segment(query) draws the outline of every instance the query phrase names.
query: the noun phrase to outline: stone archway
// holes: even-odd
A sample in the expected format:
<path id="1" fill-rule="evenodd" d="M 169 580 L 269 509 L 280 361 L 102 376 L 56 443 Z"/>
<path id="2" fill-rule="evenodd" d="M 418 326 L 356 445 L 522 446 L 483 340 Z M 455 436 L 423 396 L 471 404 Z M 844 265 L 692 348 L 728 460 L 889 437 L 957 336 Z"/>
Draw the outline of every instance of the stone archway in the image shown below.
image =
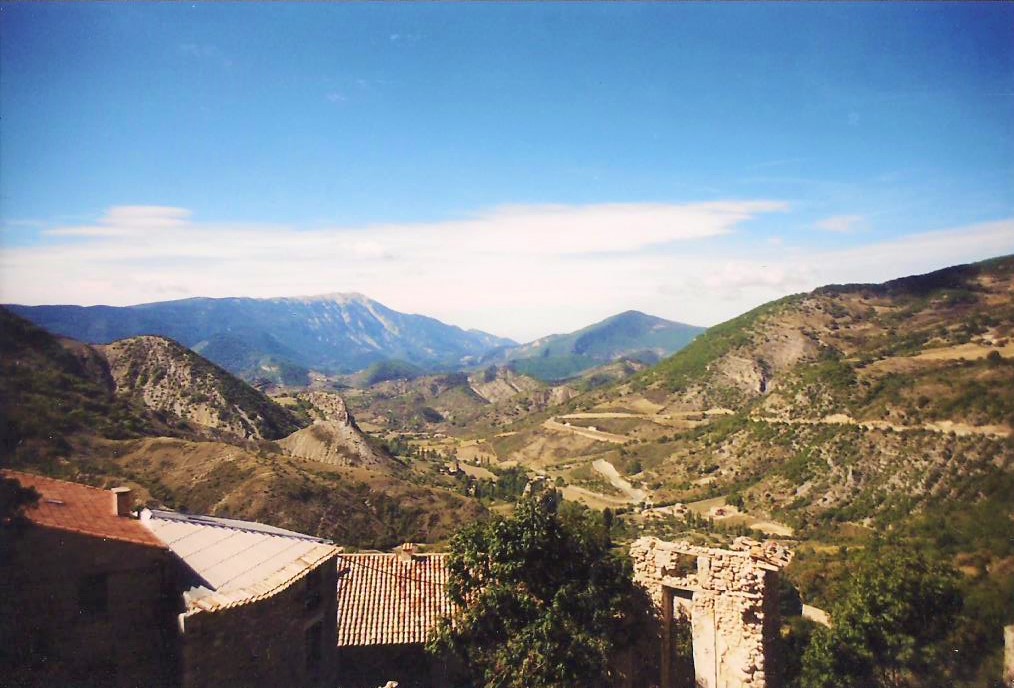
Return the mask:
<path id="1" fill-rule="evenodd" d="M 737 538 L 730 550 L 700 547 L 684 542 L 666 542 L 653 537 L 643 537 L 632 543 L 630 554 L 634 561 L 634 580 L 643 586 L 659 609 L 663 625 L 662 639 L 661 688 L 673 688 L 675 679 L 672 661 L 671 631 L 677 606 L 689 614 L 692 629 L 694 676 L 698 688 L 776 688 L 779 684 L 778 666 L 773 651 L 779 628 L 777 590 L 778 573 L 791 559 L 791 551 L 775 542 L 760 543 L 748 538 Z"/>

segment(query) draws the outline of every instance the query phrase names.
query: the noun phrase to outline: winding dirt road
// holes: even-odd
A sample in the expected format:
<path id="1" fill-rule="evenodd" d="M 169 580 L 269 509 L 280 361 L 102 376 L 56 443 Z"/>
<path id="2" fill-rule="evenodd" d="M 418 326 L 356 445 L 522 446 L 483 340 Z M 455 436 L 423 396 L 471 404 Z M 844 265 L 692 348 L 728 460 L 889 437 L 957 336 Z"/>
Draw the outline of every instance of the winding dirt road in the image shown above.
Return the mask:
<path id="1" fill-rule="evenodd" d="M 542 424 L 545 428 L 558 431 L 567 432 L 595 440 L 621 444 L 627 442 L 629 438 L 614 434 L 588 428 L 560 423 L 554 419 L 549 419 Z"/>
<path id="2" fill-rule="evenodd" d="M 609 481 L 612 486 L 622 491 L 632 503 L 643 502 L 646 496 L 646 492 L 642 489 L 633 487 L 630 482 L 621 477 L 614 465 L 603 459 L 599 459 L 593 462 L 592 467 Z"/>
<path id="3" fill-rule="evenodd" d="M 839 413 L 825 416 L 818 419 L 795 419 L 756 415 L 751 415 L 750 420 L 762 422 L 792 425 L 852 425 L 867 429 L 892 430 L 898 432 L 927 431 L 943 434 L 953 433 L 959 436 L 977 435 L 1001 438 L 1005 438 L 1011 436 L 1011 429 L 1005 426 L 997 425 L 974 426 L 963 423 L 944 420 L 914 425 L 900 425 L 880 420 L 867 420 L 861 421 L 845 414 Z"/>

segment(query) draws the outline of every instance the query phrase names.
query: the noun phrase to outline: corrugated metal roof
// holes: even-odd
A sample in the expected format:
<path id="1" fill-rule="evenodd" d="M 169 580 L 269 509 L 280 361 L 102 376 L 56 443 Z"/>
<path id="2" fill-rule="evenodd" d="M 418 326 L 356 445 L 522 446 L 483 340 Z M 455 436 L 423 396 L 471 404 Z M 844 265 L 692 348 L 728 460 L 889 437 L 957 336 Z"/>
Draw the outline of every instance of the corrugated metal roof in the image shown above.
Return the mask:
<path id="1" fill-rule="evenodd" d="M 35 488 L 41 495 L 37 507 L 25 509 L 25 516 L 29 521 L 38 525 L 100 538 L 127 542 L 164 549 L 165 545 L 151 533 L 135 518 L 117 515 L 114 510 L 114 497 L 110 491 L 65 481 L 12 470 L 1 470 L 2 475 L 17 479 L 22 486 Z"/>
<path id="2" fill-rule="evenodd" d="M 140 521 L 200 578 L 200 583 L 184 594 L 189 609 L 209 611 L 242 604 L 269 596 L 283 589 L 339 550 L 325 540 L 256 523 L 145 509 Z"/>
<path id="3" fill-rule="evenodd" d="M 328 544 L 332 544 L 331 541 L 297 532 L 261 523 L 213 516 L 180 513 L 175 511 L 159 510 L 148 510 L 159 519 L 224 527 L 245 531 L 279 535 Z"/>
<path id="4" fill-rule="evenodd" d="M 338 594 L 338 647 L 425 643 L 430 631 L 441 617 L 450 615 L 454 607 L 446 593 L 447 579 L 446 554 L 421 554 L 410 558 L 392 554 L 340 554 L 338 560 L 339 573 Z"/>

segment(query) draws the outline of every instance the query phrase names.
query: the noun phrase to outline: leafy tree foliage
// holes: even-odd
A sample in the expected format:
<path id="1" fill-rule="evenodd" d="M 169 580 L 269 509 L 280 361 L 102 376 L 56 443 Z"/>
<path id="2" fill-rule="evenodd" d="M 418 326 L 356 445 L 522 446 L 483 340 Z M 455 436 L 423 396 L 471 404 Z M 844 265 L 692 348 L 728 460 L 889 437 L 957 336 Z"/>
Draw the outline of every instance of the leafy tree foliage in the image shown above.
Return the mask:
<path id="1" fill-rule="evenodd" d="M 24 488 L 16 478 L 0 477 L 0 526 L 16 525 L 22 522 L 24 511 L 37 503 L 40 497 L 39 493 L 32 487 Z"/>
<path id="2" fill-rule="evenodd" d="M 832 628 L 817 630 L 803 657 L 801 683 L 802 688 L 902 688 L 940 685 L 941 677 L 951 660 L 951 648 L 946 641 L 959 619 L 962 603 L 957 574 L 949 567 L 914 551 L 898 548 L 887 550 L 875 545 L 870 553 L 863 555 L 831 610 Z"/>
<path id="3" fill-rule="evenodd" d="M 571 508 L 558 508 L 554 490 L 520 501 L 513 516 L 470 525 L 456 535 L 451 544 L 449 594 L 459 609 L 452 623 L 449 619 L 439 628 L 429 647 L 432 652 L 450 651 L 464 662 L 474 684 L 492 688 L 535 688 L 547 686 L 606 686 L 613 672 L 609 662 L 614 651 L 636 636 L 632 628 L 650 618 L 650 604 L 630 602 L 638 599 L 638 592 L 622 562 L 610 553 L 608 532 L 599 515 Z"/>

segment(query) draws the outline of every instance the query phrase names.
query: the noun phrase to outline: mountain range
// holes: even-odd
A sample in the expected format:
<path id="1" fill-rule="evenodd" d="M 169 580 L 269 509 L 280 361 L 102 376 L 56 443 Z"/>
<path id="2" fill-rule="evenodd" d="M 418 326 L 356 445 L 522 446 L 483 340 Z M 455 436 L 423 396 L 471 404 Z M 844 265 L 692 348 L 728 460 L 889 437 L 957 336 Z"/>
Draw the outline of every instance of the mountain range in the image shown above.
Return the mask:
<path id="1" fill-rule="evenodd" d="M 652 363 L 684 346 L 704 329 L 632 311 L 622 313 L 569 334 L 550 335 L 525 345 L 476 330 L 464 330 L 429 317 L 397 312 L 360 294 L 333 294 L 319 296 L 263 299 L 241 298 L 195 298 L 122 307 L 57 305 L 37 306 L 10 305 L 6 308 L 53 333 L 92 344 L 104 344 L 144 334 L 168 337 L 248 381 L 294 386 L 306 385 L 310 371 L 331 375 L 361 371 L 371 366 L 382 366 L 378 375 L 367 375 L 366 379 L 391 377 L 392 366 L 402 373 L 473 368 L 498 363 L 508 363 L 519 373 L 545 380 L 563 379 L 625 356 Z"/>
<path id="2" fill-rule="evenodd" d="M 426 368 L 459 366 L 475 360 L 493 348 L 515 345 L 513 341 L 475 330 L 467 331 L 426 316 L 400 313 L 359 294 L 330 294 L 321 296 L 265 299 L 242 298 L 195 298 L 122 307 L 57 305 L 49 306 L 8 305 L 8 309 L 51 332 L 93 344 L 102 344 L 139 335 L 158 335 L 171 338 L 248 381 L 264 378 L 281 384 L 306 385 L 309 370 L 330 374 L 354 372 L 385 359 L 400 359 Z"/>

